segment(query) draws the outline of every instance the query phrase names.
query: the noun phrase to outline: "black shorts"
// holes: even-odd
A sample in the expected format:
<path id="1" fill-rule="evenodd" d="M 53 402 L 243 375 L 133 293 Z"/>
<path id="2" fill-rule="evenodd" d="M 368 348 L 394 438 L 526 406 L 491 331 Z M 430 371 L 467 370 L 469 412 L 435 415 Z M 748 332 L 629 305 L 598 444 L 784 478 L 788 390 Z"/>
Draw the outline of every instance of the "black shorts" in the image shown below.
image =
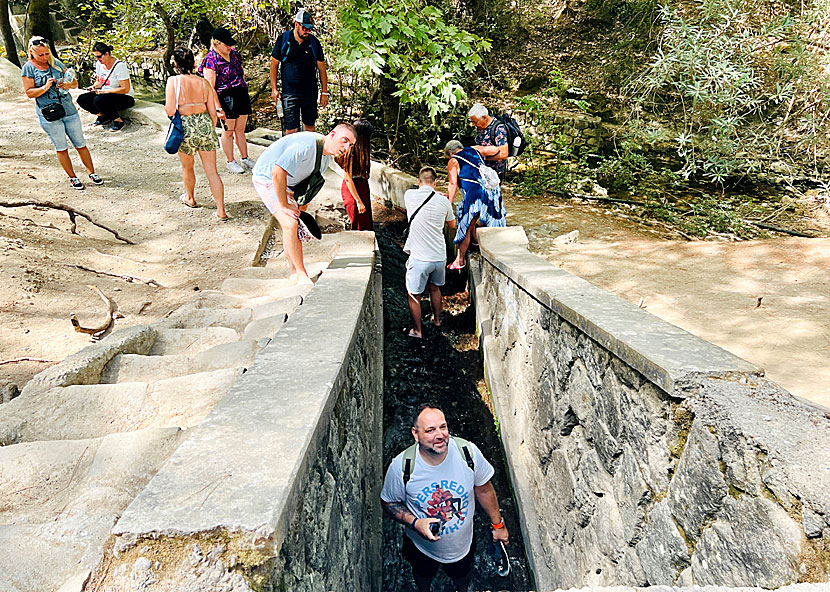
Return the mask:
<path id="1" fill-rule="evenodd" d="M 418 587 L 428 589 L 428 584 L 435 576 L 441 567 L 446 575 L 455 583 L 457 588 L 465 590 L 469 584 L 475 553 L 475 541 L 473 540 L 468 554 L 458 561 L 451 563 L 441 563 L 429 557 L 421 552 L 407 535 L 403 535 L 402 555 L 410 564 Z"/>
<path id="2" fill-rule="evenodd" d="M 250 115 L 252 111 L 250 99 L 247 88 L 241 87 L 233 87 L 218 94 L 221 106 L 225 113 L 226 119 L 232 120 L 237 119 L 242 115 Z"/>
<path id="3" fill-rule="evenodd" d="M 282 99 L 284 111 L 284 124 L 286 130 L 298 129 L 300 124 L 300 117 L 305 126 L 315 126 L 316 120 L 318 116 L 317 97 L 310 95 L 283 95 Z"/>

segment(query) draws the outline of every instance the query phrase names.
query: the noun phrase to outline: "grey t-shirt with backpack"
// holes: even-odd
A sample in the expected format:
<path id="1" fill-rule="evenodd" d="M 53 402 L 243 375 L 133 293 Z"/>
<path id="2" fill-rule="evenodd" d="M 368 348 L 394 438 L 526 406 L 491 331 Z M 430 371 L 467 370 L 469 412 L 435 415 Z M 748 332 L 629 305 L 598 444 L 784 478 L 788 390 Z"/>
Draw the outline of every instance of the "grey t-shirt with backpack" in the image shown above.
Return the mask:
<path id="1" fill-rule="evenodd" d="M 418 518 L 434 517 L 441 519 L 440 540 L 430 542 L 411 528 L 406 528 L 406 534 L 420 551 L 429 557 L 442 563 L 453 563 L 465 557 L 470 550 L 473 534 L 473 519 L 475 508 L 474 486 L 484 485 L 493 477 L 494 469 L 473 443 L 468 444 L 473 458 L 474 470 L 469 467 L 454 439 L 447 443 L 448 454 L 442 463 L 436 466 L 429 465 L 421 457 L 420 453 L 415 453 L 415 466 L 411 473 L 409 482 L 404 486 L 402 461 L 405 451 L 394 458 L 387 471 L 380 499 L 387 503 L 402 502 Z"/>

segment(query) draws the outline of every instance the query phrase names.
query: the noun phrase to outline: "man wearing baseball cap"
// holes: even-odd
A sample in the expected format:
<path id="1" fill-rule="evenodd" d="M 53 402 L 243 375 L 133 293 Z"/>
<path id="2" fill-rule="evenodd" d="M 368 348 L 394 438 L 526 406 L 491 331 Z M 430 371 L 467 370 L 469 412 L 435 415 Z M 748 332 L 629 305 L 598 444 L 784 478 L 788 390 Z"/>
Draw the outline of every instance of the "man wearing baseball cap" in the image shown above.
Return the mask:
<path id="1" fill-rule="evenodd" d="M 325 59 L 320 42 L 312 33 L 314 25 L 311 13 L 301 8 L 295 16 L 293 29 L 288 30 L 279 37 L 273 48 L 270 63 L 270 80 L 273 100 L 276 105 L 281 100 L 284 111 L 286 134 L 298 132 L 301 118 L 305 131 L 314 131 L 317 117 L 318 88 L 317 83 L 317 72 L 319 72 L 321 88 L 319 103 L 322 108 L 328 104 L 327 78 Z M 281 93 L 277 86 L 277 73 L 281 70 Z"/>

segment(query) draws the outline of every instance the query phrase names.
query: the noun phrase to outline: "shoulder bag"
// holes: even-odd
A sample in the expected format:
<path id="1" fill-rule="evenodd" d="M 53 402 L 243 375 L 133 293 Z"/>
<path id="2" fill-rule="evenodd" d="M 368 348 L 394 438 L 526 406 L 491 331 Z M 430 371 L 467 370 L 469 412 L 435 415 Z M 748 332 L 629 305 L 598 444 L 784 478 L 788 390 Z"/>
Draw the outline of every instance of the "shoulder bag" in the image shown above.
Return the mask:
<path id="1" fill-rule="evenodd" d="M 321 161 L 323 153 L 324 137 L 318 134 L 316 141 L 316 152 L 314 169 L 311 175 L 298 183 L 293 187 L 294 199 L 300 206 L 308 204 L 319 192 L 325 184 L 325 180 L 323 175 L 320 170 Z"/>
<path id="2" fill-rule="evenodd" d="M 421 209 L 426 205 L 435 194 L 436 192 L 433 190 L 423 203 L 419 206 L 408 220 L 406 228 L 404 230 L 403 236 L 404 240 L 408 239 L 409 232 L 412 222 Z"/>
<path id="3" fill-rule="evenodd" d="M 44 119 L 49 122 L 57 121 L 66 116 L 66 112 L 61 102 L 60 93 L 56 86 L 57 82 L 55 82 L 51 88 L 43 94 L 47 94 L 53 90 L 55 91 L 57 101 L 48 104 L 41 108 L 41 113 Z M 51 76 L 53 66 L 49 65 L 49 73 Z"/>
<path id="4" fill-rule="evenodd" d="M 177 154 L 184 139 L 184 132 L 182 120 L 179 111 L 180 76 L 175 76 L 176 100 L 176 110 L 171 119 L 164 145 L 165 151 L 170 154 Z"/>

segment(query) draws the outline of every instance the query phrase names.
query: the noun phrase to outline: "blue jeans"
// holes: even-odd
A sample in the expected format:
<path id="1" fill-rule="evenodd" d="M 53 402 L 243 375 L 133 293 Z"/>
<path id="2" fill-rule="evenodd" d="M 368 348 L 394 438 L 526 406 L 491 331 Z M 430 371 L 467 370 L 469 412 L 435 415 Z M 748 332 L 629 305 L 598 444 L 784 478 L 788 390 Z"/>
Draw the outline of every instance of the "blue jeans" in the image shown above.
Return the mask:
<path id="1" fill-rule="evenodd" d="M 47 134 L 52 142 L 56 151 L 63 151 L 68 150 L 67 135 L 75 148 L 84 148 L 86 144 L 82 129 L 80 117 L 77 112 L 52 122 L 46 121 L 38 111 L 39 122 L 42 128 Z"/>

